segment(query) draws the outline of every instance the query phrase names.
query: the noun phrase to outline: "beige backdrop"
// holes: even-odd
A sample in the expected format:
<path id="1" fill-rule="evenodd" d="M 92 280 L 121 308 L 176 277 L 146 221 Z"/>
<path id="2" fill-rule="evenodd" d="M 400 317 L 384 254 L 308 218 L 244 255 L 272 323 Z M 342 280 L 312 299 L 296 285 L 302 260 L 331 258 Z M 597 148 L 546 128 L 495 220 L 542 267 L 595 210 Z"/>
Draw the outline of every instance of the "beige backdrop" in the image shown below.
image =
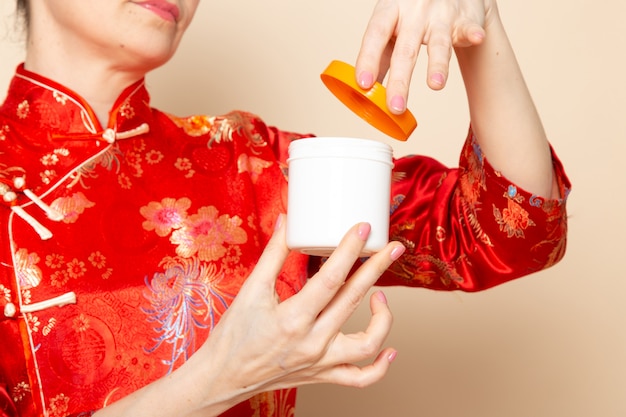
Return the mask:
<path id="1" fill-rule="evenodd" d="M 304 387 L 299 397 L 298 417 L 340 416 L 517 417 L 624 417 L 626 413 L 626 277 L 623 271 L 626 200 L 624 193 L 626 86 L 625 41 L 626 1 L 620 0 L 501 1 L 501 11 L 552 142 L 564 163 L 574 186 L 569 202 L 570 236 L 567 258 L 552 269 L 479 294 L 438 293 L 420 289 L 395 288 L 386 290 L 397 319 L 388 343 L 400 349 L 398 358 L 385 381 L 364 390 L 326 386 Z M 421 124 L 406 144 L 387 139 L 343 107 L 326 91 L 317 76 L 332 58 L 353 62 L 374 0 L 318 0 L 310 3 L 291 0 L 209 0 L 202 2 L 196 20 L 174 61 L 148 78 L 155 105 L 177 114 L 225 112 L 235 108 L 252 111 L 283 128 L 329 135 L 362 136 L 386 141 L 394 145 L 396 154 L 426 153 L 454 165 L 467 127 L 467 111 L 458 71 L 454 68 L 447 90 L 435 94 L 424 86 L 424 56 L 417 70 L 409 104 Z M 0 91 L 4 91 L 16 63 L 21 59 L 21 43 L 12 33 L 12 0 L 1 0 Z M 358 329 L 367 321 L 367 310 L 361 310 L 348 327 Z"/>

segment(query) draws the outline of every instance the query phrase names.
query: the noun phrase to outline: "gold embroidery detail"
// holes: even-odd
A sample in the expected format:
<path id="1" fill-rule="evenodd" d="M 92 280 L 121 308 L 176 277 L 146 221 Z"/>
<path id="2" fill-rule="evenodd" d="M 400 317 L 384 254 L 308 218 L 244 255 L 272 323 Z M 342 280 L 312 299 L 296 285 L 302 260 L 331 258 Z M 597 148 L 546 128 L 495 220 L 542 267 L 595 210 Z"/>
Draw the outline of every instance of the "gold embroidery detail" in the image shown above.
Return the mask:
<path id="1" fill-rule="evenodd" d="M 15 253 L 16 263 L 16 267 L 15 267 L 19 283 L 22 289 L 29 289 L 38 286 L 42 279 L 42 274 L 41 270 L 37 265 L 40 260 L 39 256 L 35 253 L 30 253 L 30 255 L 26 249 L 20 249 Z"/>
<path id="2" fill-rule="evenodd" d="M 257 182 L 259 176 L 265 168 L 272 166 L 272 162 L 264 160 L 260 158 L 253 156 L 249 156 L 244 153 L 239 156 L 237 164 L 238 166 L 238 173 L 248 172 L 253 183 Z"/>
<path id="3" fill-rule="evenodd" d="M 21 119 L 25 119 L 28 117 L 30 110 L 30 106 L 27 100 L 25 100 L 19 104 L 17 108 L 16 115 Z"/>
<path id="4" fill-rule="evenodd" d="M 88 208 L 94 207 L 95 203 L 87 199 L 87 197 L 81 192 L 76 192 L 70 196 L 58 198 L 52 202 L 51 207 L 55 210 L 63 215 L 63 222 L 67 224 L 74 223 L 77 221 L 79 216 Z"/>

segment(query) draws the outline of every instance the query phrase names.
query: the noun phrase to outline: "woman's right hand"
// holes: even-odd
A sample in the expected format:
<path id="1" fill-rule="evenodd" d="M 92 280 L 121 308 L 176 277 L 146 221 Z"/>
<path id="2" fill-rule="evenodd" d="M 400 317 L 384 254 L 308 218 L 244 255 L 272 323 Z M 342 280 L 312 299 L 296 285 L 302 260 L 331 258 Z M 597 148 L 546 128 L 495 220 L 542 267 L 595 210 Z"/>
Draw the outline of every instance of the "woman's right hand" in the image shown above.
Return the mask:
<path id="1" fill-rule="evenodd" d="M 361 387 L 369 385 L 381 379 L 386 373 L 396 353 L 392 348 L 380 349 L 391 328 L 392 316 L 383 293 L 375 292 L 370 299 L 371 319 L 366 331 L 346 335 L 340 330 L 379 277 L 405 250 L 400 242 L 392 242 L 368 260 L 348 279 L 349 274 L 367 239 L 371 229 L 366 222 L 354 226 L 345 236 L 337 249 L 299 293 L 280 303 L 275 291 L 275 280 L 289 252 L 285 242 L 284 225 L 279 225 L 253 272 L 206 343 L 192 360 L 197 368 L 203 367 L 212 385 L 207 387 L 207 392 L 221 391 L 218 396 L 234 395 L 232 405 L 259 392 L 314 383 L 329 383 Z M 355 363 L 375 357 L 369 365 L 358 367 Z"/>
<path id="2" fill-rule="evenodd" d="M 299 293 L 282 302 L 278 299 L 275 289 L 275 281 L 289 252 L 285 242 L 285 225 L 280 216 L 278 226 L 255 268 L 228 309 L 203 346 L 178 370 L 132 395 L 137 401 L 128 400 L 128 408 L 117 408 L 117 402 L 111 405 L 117 412 L 110 415 L 126 415 L 175 416 L 192 415 L 213 416 L 260 392 L 315 383 L 329 383 L 359 387 L 370 385 L 384 376 L 396 354 L 395 349 L 381 348 L 391 328 L 392 316 L 382 291 L 374 292 L 370 298 L 371 319 L 365 331 L 345 335 L 341 329 L 379 277 L 405 250 L 400 242 L 391 242 L 382 250 L 371 257 L 348 278 L 370 232 L 368 223 L 357 224 L 349 230 L 336 250 Z M 373 358 L 369 365 L 360 366 L 355 363 Z"/>

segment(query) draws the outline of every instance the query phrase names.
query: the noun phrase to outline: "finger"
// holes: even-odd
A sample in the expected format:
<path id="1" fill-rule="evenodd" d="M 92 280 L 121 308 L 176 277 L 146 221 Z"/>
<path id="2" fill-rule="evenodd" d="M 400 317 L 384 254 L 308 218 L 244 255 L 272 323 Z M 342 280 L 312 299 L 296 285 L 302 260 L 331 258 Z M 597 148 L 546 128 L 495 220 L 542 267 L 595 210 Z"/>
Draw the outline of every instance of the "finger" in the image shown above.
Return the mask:
<path id="1" fill-rule="evenodd" d="M 430 88 L 434 90 L 439 90 L 444 87 L 448 77 L 449 71 L 450 60 L 452 56 L 453 48 L 453 41 L 450 27 L 445 25 L 440 25 L 432 28 L 427 39 L 428 64 L 427 69 L 427 83 Z"/>
<path id="2" fill-rule="evenodd" d="M 339 333 L 330 346 L 327 353 L 322 361 L 329 365 L 333 365 L 341 363 L 353 363 L 365 360 L 373 357 L 378 353 L 389 334 L 393 321 L 393 316 L 390 310 L 385 296 L 380 290 L 370 296 L 370 309 L 372 313 L 367 329 L 362 332 L 351 334 L 347 334 Z"/>
<path id="3" fill-rule="evenodd" d="M 396 40 L 390 62 L 389 74 L 386 87 L 387 93 L 387 105 L 390 111 L 395 114 L 401 114 L 406 110 L 406 106 L 410 82 L 420 50 L 423 38 L 423 32 L 420 32 L 420 25 L 413 28 L 403 28 Z"/>
<path id="4" fill-rule="evenodd" d="M 275 281 L 289 253 L 289 250 L 286 244 L 285 229 L 285 218 L 284 214 L 280 214 L 276 221 L 274 232 L 255 267 L 253 271 L 246 282 L 250 282 L 257 283 L 274 288 Z"/>
<path id="5" fill-rule="evenodd" d="M 336 333 L 360 305 L 363 299 L 371 288 L 392 263 L 396 259 L 404 252 L 404 246 L 399 242 L 390 242 L 385 248 L 372 256 L 362 265 L 358 268 L 320 315 L 316 324 L 316 327 L 323 329 L 332 333 Z"/>
<path id="6" fill-rule="evenodd" d="M 358 54 L 355 66 L 356 72 L 357 82 L 362 88 L 367 89 L 371 88 L 374 84 L 375 80 L 381 81 L 385 74 L 389 66 L 391 46 L 395 28 L 397 24 L 399 17 L 397 9 L 391 6 L 390 2 L 379 2 L 376 6 L 362 38 L 361 47 Z"/>
<path id="7" fill-rule="evenodd" d="M 485 36 L 485 32 L 484 28 L 480 25 L 472 22 L 468 22 L 459 26 L 454 36 L 454 47 L 466 47 L 478 45 L 483 41 Z"/>
<path id="8" fill-rule="evenodd" d="M 381 380 L 387 373 L 391 364 L 395 359 L 397 355 L 397 351 L 391 348 L 387 348 L 381 352 L 372 363 L 361 367 L 353 364 L 347 363 L 341 364 L 321 372 L 316 376 L 314 382 L 318 383 L 330 383 L 340 385 L 362 388 L 373 384 Z"/>
<path id="9" fill-rule="evenodd" d="M 284 302 L 285 305 L 295 305 L 299 312 L 306 309 L 311 317 L 317 317 L 320 313 L 335 296 L 343 285 L 348 275 L 364 246 L 371 229 L 369 223 L 359 223 L 349 230 L 333 253 L 320 269 L 307 283 L 298 294 Z"/>

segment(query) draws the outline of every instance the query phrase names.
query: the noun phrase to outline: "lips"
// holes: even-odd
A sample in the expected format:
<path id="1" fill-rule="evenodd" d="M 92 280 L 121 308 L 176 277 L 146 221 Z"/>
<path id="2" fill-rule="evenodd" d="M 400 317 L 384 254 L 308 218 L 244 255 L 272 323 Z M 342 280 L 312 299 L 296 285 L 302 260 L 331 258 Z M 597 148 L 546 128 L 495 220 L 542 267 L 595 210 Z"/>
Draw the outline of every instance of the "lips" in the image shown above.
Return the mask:
<path id="1" fill-rule="evenodd" d="M 164 19 L 170 21 L 177 21 L 180 13 L 179 8 L 174 4 L 172 4 L 164 0 L 147 0 L 149 1 L 137 2 L 136 4 L 147 9 L 152 11 L 159 16 Z"/>

